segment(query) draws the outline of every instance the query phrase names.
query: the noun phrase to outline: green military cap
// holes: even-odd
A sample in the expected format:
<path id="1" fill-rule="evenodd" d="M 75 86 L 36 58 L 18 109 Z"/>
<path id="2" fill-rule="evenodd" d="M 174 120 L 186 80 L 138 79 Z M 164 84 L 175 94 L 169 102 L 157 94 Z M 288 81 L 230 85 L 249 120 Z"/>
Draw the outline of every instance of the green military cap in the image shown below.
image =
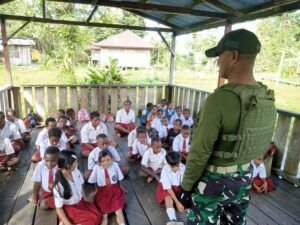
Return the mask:
<path id="1" fill-rule="evenodd" d="M 236 50 L 241 54 L 255 54 L 259 53 L 261 48 L 261 44 L 256 35 L 253 33 L 247 30 L 243 29 L 239 29 L 230 32 L 224 35 L 223 37 L 216 46 L 212 48 L 205 51 L 206 56 L 209 57 L 214 57 L 218 56 L 224 52 L 226 50 Z"/>

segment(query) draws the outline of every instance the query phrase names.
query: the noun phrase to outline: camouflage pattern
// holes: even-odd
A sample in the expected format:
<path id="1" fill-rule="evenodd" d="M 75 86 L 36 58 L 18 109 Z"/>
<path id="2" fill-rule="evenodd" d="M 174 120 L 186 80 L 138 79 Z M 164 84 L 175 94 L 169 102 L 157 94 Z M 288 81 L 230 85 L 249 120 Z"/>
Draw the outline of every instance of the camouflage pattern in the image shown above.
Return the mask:
<path id="1" fill-rule="evenodd" d="M 214 173 L 207 171 L 204 172 L 198 185 L 195 191 L 192 195 L 192 206 L 188 211 L 188 225 L 199 225 L 230 224 L 241 225 L 246 224 L 245 218 L 250 198 L 250 194 L 252 174 L 250 167 L 248 171 L 242 171 L 241 168 L 239 173 L 223 174 Z"/>

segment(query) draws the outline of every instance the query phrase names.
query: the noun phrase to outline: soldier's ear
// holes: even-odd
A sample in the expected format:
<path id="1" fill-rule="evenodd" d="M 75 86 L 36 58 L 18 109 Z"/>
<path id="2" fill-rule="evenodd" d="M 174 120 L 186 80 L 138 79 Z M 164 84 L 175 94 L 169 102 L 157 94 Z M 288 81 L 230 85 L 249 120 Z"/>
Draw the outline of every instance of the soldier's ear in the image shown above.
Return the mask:
<path id="1" fill-rule="evenodd" d="M 234 50 L 233 50 L 231 55 L 232 59 L 233 62 L 236 63 L 239 61 L 240 57 L 240 53 L 238 51 Z"/>

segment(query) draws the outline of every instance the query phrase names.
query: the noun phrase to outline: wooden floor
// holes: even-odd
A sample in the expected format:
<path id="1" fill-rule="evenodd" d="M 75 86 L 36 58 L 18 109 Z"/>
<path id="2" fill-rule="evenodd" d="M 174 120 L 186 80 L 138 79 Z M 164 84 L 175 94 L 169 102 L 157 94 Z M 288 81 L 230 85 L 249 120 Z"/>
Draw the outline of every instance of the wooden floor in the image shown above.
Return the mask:
<path id="1" fill-rule="evenodd" d="M 34 150 L 34 142 L 39 131 L 35 129 L 32 133 L 32 141 L 21 154 L 21 162 L 15 170 L 10 172 L 1 172 L 0 177 L 0 225 L 4 224 L 15 225 L 56 225 L 57 221 L 54 210 L 47 211 L 43 211 L 27 202 L 28 197 L 32 191 L 32 186 L 31 177 L 35 165 L 29 161 Z M 155 197 L 156 183 L 149 184 L 143 179 L 137 176 L 140 162 L 131 162 L 127 160 L 127 138 L 117 138 L 113 136 L 113 125 L 108 123 L 108 127 L 111 138 L 115 138 L 119 145 L 118 150 L 122 160 L 120 165 L 130 166 L 131 170 L 129 176 L 124 180 L 123 185 L 127 190 L 126 201 L 127 206 L 124 211 L 126 221 L 128 225 L 164 225 L 168 220 L 164 208 L 158 205 Z M 273 180 L 277 189 L 275 192 L 264 195 L 253 194 L 248 213 L 247 220 L 247 224 L 272 225 L 293 225 L 300 224 L 300 189 L 293 186 L 285 181 L 273 176 Z M 87 161 L 79 156 L 79 167 L 82 172 L 86 169 Z M 115 225 L 116 223 L 114 216 L 110 216 L 110 225 Z M 86 192 L 89 193 L 92 189 L 92 185 L 86 185 Z M 185 222 L 185 215 L 181 214 L 177 217 Z M 79 153 L 79 146 L 76 146 L 76 152 Z"/>

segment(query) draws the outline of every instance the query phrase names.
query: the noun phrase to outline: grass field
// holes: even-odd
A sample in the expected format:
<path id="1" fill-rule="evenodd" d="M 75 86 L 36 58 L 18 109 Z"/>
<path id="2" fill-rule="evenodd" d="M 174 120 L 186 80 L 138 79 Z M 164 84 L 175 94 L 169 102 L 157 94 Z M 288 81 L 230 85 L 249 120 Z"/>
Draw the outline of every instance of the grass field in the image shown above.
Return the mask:
<path id="1" fill-rule="evenodd" d="M 48 70 L 42 69 L 38 66 L 24 67 L 20 67 L 12 66 L 13 81 L 14 85 L 37 84 L 44 85 L 55 84 L 59 84 L 57 80 L 57 76 L 59 73 L 58 69 Z M 184 71 L 175 71 L 174 78 L 174 83 L 178 85 L 194 87 L 202 90 L 213 91 L 217 85 L 217 72 L 210 74 L 197 73 L 188 70 Z M 292 111 L 300 112 L 300 87 L 296 87 L 291 85 L 280 84 L 275 88 L 274 82 L 270 81 L 262 81 L 275 91 L 276 99 L 276 107 Z M 167 83 L 168 79 L 168 70 L 164 71 L 160 71 L 148 69 L 149 70 L 132 70 L 122 71 L 127 84 L 134 84 Z M 3 87 L 7 85 L 7 79 L 4 70 L 3 65 L 0 65 L 0 86 Z M 83 67 L 79 67 L 75 69 L 76 76 L 80 81 L 85 75 L 87 69 Z M 300 78 L 293 78 L 293 82 L 300 82 Z M 261 76 L 256 76 L 260 81 Z"/>

